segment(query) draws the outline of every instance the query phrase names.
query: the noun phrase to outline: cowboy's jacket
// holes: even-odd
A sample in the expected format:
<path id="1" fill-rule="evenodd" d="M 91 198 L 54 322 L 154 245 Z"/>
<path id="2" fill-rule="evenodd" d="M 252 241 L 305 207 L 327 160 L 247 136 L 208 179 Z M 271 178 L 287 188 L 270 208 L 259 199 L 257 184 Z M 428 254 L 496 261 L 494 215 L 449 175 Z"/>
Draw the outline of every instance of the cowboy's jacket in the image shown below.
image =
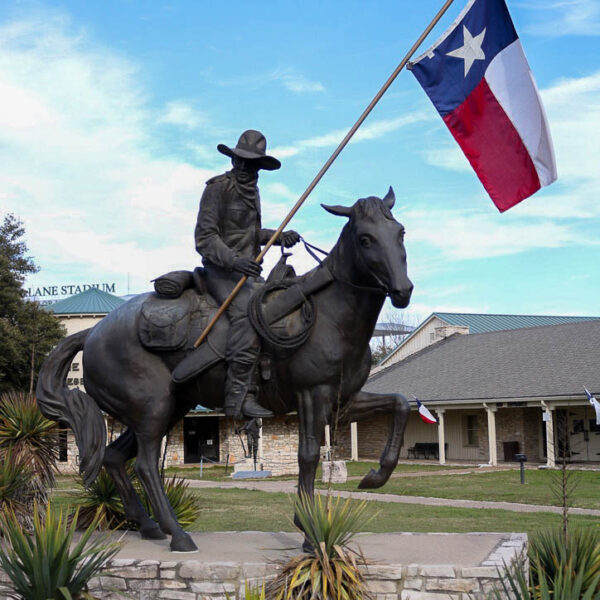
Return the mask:
<path id="1" fill-rule="evenodd" d="M 231 271 L 235 257 L 255 258 L 260 253 L 260 246 L 266 243 L 273 234 L 274 230 L 261 228 L 260 199 L 257 186 L 253 186 L 252 194 L 242 194 L 231 171 L 208 180 L 201 199 L 195 232 L 195 242 L 197 251 L 202 255 L 204 265 L 215 266 Z"/>

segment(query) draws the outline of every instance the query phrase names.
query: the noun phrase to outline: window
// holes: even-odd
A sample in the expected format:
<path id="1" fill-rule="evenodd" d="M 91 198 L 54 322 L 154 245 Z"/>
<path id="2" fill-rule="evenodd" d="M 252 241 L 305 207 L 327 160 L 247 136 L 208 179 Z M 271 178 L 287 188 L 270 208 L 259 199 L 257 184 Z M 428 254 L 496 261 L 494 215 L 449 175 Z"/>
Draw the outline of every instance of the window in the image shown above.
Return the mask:
<path id="1" fill-rule="evenodd" d="M 478 416 L 473 414 L 469 415 L 465 415 L 463 419 L 463 446 L 478 446 Z"/>

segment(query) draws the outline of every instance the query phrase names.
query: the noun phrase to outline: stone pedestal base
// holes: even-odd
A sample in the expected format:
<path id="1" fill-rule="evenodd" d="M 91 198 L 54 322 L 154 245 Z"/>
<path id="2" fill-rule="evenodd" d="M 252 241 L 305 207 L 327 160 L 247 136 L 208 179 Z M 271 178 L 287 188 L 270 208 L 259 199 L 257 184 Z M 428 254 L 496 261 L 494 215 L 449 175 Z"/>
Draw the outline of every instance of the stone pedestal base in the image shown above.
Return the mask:
<path id="1" fill-rule="evenodd" d="M 114 600 L 126 597 L 138 600 L 170 599 L 175 600 L 223 600 L 226 596 L 243 598 L 245 582 L 256 587 L 276 575 L 274 560 L 285 560 L 301 552 L 301 535 L 291 533 L 237 532 L 192 534 L 199 549 L 197 553 L 179 554 L 168 552 L 169 540 L 153 541 L 141 540 L 137 533 L 127 532 L 123 549 L 102 574 L 91 582 L 90 592 L 99 598 Z M 494 585 L 499 586 L 499 571 L 527 548 L 526 534 L 425 534 L 391 533 L 387 534 L 361 534 L 356 537 L 356 544 L 371 563 L 363 569 L 373 600 L 483 600 Z M 5 575 L 0 571 L 0 600 L 8 598 Z"/>

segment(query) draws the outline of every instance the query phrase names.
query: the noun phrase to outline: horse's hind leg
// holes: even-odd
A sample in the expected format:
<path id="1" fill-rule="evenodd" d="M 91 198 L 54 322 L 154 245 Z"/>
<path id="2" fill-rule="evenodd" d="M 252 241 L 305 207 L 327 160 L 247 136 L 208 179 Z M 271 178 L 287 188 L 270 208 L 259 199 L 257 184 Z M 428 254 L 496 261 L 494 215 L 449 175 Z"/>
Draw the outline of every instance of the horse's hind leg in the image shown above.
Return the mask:
<path id="1" fill-rule="evenodd" d="M 136 433 L 137 440 L 138 454 L 135 468 L 142 484 L 147 493 L 161 529 L 172 536 L 170 547 L 172 551 L 181 552 L 191 552 L 196 551 L 197 547 L 191 537 L 180 526 L 165 493 L 159 473 L 158 466 L 161 440 L 160 436 L 147 435 Z"/>
<path id="2" fill-rule="evenodd" d="M 353 395 L 345 406 L 341 415 L 342 421 L 346 423 L 372 417 L 377 412 L 391 413 L 392 417 L 390 427 L 390 431 L 386 445 L 380 459 L 380 467 L 378 471 L 372 470 L 360 481 L 359 488 L 363 489 L 378 488 L 386 483 L 397 464 L 406 426 L 410 412 L 408 401 L 401 394 L 375 394 L 361 391 Z"/>
<path id="3" fill-rule="evenodd" d="M 160 528 L 156 522 L 151 519 L 142 505 L 127 473 L 126 462 L 135 456 L 137 452 L 137 445 L 135 437 L 131 429 L 128 429 L 106 448 L 103 464 L 113 480 L 122 499 L 126 518 L 136 523 L 139 527 L 142 538 L 147 539 L 165 539 L 166 535 Z"/>

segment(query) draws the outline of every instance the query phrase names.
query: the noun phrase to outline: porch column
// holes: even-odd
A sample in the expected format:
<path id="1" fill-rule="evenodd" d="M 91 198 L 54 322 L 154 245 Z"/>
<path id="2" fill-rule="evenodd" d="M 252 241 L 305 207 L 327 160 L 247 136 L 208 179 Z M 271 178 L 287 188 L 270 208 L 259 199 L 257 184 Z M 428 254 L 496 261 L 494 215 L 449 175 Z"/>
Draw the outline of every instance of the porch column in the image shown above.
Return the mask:
<path id="1" fill-rule="evenodd" d="M 165 456 L 166 441 L 167 443 L 167 436 L 163 436 L 162 440 L 161 441 L 161 446 L 159 462 L 159 470 L 162 464 L 163 457 L 164 455 L 165 457 L 165 464 L 164 462 L 165 470 L 169 465 L 168 456 Z"/>
<path id="2" fill-rule="evenodd" d="M 350 425 L 351 447 L 351 461 L 358 461 L 358 437 L 357 422 L 352 422 Z"/>
<path id="3" fill-rule="evenodd" d="M 555 468 L 556 464 L 556 459 L 554 437 L 554 408 L 543 403 L 542 406 L 548 416 L 545 421 L 546 427 L 546 442 L 547 464 L 547 468 Z"/>
<path id="4" fill-rule="evenodd" d="M 441 409 L 437 409 L 436 411 L 438 418 L 438 435 L 439 457 L 439 462 L 442 466 L 446 463 L 445 448 L 445 433 L 444 418 L 445 410 Z"/>
<path id="5" fill-rule="evenodd" d="M 487 413 L 488 427 L 489 458 L 489 462 L 490 466 L 497 466 L 497 457 L 496 434 L 496 425 L 495 414 L 498 408 L 488 406 L 484 404 Z"/>
<path id="6" fill-rule="evenodd" d="M 324 435 L 325 439 L 325 445 L 327 457 L 327 460 L 331 460 L 331 445 L 330 426 L 327 424 L 325 427 Z"/>

